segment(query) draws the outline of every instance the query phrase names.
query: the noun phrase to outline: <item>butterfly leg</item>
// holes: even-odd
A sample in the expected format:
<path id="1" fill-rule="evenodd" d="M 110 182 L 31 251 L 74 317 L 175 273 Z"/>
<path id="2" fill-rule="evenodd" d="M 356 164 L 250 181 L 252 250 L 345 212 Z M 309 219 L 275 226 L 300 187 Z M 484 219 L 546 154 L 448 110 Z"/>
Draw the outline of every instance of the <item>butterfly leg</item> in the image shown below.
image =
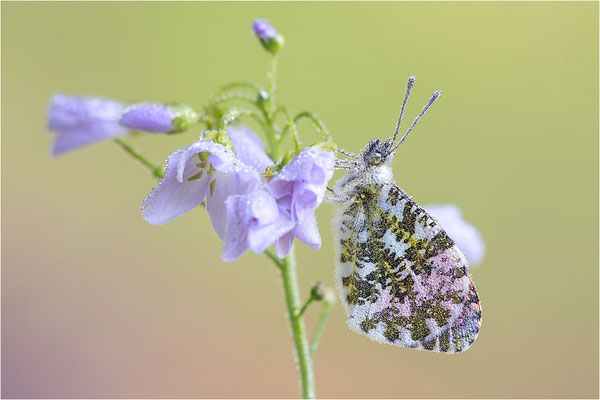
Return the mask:
<path id="1" fill-rule="evenodd" d="M 324 197 L 325 200 L 333 201 L 335 202 L 344 203 L 348 201 L 349 199 L 347 196 L 341 195 L 337 193 L 332 189 L 328 187 L 327 186 L 327 190 L 331 192 L 334 196 L 335 197 Z"/>

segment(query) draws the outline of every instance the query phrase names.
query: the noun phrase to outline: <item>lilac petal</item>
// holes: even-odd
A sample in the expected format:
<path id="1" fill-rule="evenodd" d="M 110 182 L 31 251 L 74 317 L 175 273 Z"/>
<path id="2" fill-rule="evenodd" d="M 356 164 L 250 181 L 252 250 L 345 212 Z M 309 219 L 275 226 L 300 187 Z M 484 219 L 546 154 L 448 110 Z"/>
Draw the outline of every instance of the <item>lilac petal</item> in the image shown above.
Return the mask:
<path id="1" fill-rule="evenodd" d="M 257 171 L 236 160 L 229 168 L 215 174 L 215 181 L 212 193 L 207 196 L 207 209 L 213 228 L 221 240 L 225 240 L 227 229 L 227 211 L 225 203 L 228 197 L 248 193 L 258 185 L 260 181 L 260 177 Z"/>
<path id="2" fill-rule="evenodd" d="M 121 125 L 134 130 L 156 133 L 168 133 L 174 130 L 173 121 L 174 115 L 170 108 L 162 104 L 150 103 L 138 103 L 129 106 L 123 115 L 120 120 Z"/>
<path id="3" fill-rule="evenodd" d="M 265 152 L 263 144 L 257 135 L 251 130 L 245 126 L 239 126 L 235 127 L 231 126 L 227 128 L 227 132 L 230 137 L 236 154 L 236 158 L 246 164 L 253 167 L 260 172 L 264 172 L 266 168 L 274 164 Z"/>
<path id="4" fill-rule="evenodd" d="M 282 259 L 288 256 L 292 248 L 294 237 L 293 233 L 289 232 L 281 236 L 275 243 L 275 247 L 277 256 Z"/>
<path id="5" fill-rule="evenodd" d="M 301 151 L 299 155 L 286 166 L 282 169 L 280 173 L 269 182 L 269 188 L 278 199 L 288 194 L 293 194 L 296 185 L 305 183 L 311 185 L 316 185 L 307 187 L 304 189 L 321 189 L 314 191 L 322 193 L 316 193 L 321 200 L 328 182 L 333 175 L 334 167 L 334 158 L 332 154 L 328 152 L 320 150 L 314 147 L 308 147 Z"/>
<path id="6" fill-rule="evenodd" d="M 454 240 L 457 246 L 465 255 L 471 266 L 475 266 L 481 263 L 485 254 L 485 245 L 481 236 L 475 227 L 467 222 L 463 219 L 461 210 L 457 206 L 450 204 L 445 205 L 429 205 L 422 207 L 436 219 L 437 219 L 450 238 Z"/>
<path id="7" fill-rule="evenodd" d="M 263 189 L 259 189 L 246 195 L 233 195 L 226 200 L 227 216 L 227 227 L 228 231 L 224 246 L 222 258 L 225 261 L 230 261 L 239 257 L 248 249 L 258 253 L 263 251 L 280 237 L 294 227 L 294 223 L 289 216 L 279 208 L 275 200 L 269 192 Z"/>
<path id="8" fill-rule="evenodd" d="M 145 220 L 154 225 L 162 225 L 200 205 L 208 192 L 212 178 L 206 172 L 198 179 L 187 180 L 202 171 L 196 166 L 197 160 L 194 155 L 186 154 L 184 150 L 178 150 L 171 155 L 168 161 L 165 177 L 159 181 L 158 185 L 147 195 L 143 202 L 142 210 Z"/>
<path id="9" fill-rule="evenodd" d="M 215 170 L 227 170 L 235 161 L 235 156 L 231 151 L 220 144 L 206 138 L 201 138 L 192 144 L 181 149 L 182 155 L 179 159 L 176 165 L 177 169 L 177 179 L 181 182 L 185 181 L 183 175 L 184 173 L 186 164 L 190 158 L 194 157 L 197 153 L 209 153 L 207 161 Z M 197 159 L 197 163 L 200 163 L 200 159 Z"/>
<path id="10" fill-rule="evenodd" d="M 292 232 L 300 241 L 309 246 L 313 250 L 318 250 L 321 246 L 321 239 L 318 228 L 316 217 L 313 211 L 305 215 L 296 226 Z"/>
<path id="11" fill-rule="evenodd" d="M 248 237 L 249 249 L 256 253 L 261 253 L 274 243 L 279 238 L 294 228 L 295 223 L 287 213 L 277 207 L 277 214 L 274 221 L 261 227 L 250 227 Z"/>
<path id="12" fill-rule="evenodd" d="M 78 132 L 71 131 L 68 133 L 60 134 L 55 137 L 54 143 L 52 149 L 52 156 L 56 157 L 65 153 L 82 147 L 113 138 L 115 135 L 102 133 Z"/>
<path id="13" fill-rule="evenodd" d="M 245 228 L 246 220 L 246 215 L 244 211 L 244 207 L 247 200 L 242 195 L 230 196 L 226 201 L 227 217 L 227 223 L 230 233 L 224 242 L 222 257 L 223 261 L 232 261 L 240 257 L 248 248 L 248 243 L 247 238 L 248 232 Z"/>
<path id="14" fill-rule="evenodd" d="M 235 162 L 232 152 L 221 145 L 213 142 L 209 139 L 202 138 L 191 145 L 176 151 L 169 157 L 165 176 L 145 199 L 142 206 L 144 217 L 147 221 L 155 225 L 160 225 L 166 223 L 200 205 L 209 192 L 211 182 L 214 177 L 207 172 L 207 162 L 216 164 L 221 169 L 226 169 Z M 203 164 L 196 154 L 204 152 L 211 153 Z"/>
<path id="15" fill-rule="evenodd" d="M 48 117 L 48 129 L 58 133 L 52 154 L 56 156 L 79 147 L 127 134 L 127 129 L 119 125 L 118 121 L 125 107 L 125 104 L 111 100 L 94 97 L 75 97 L 56 93 L 52 98 L 49 108 Z"/>

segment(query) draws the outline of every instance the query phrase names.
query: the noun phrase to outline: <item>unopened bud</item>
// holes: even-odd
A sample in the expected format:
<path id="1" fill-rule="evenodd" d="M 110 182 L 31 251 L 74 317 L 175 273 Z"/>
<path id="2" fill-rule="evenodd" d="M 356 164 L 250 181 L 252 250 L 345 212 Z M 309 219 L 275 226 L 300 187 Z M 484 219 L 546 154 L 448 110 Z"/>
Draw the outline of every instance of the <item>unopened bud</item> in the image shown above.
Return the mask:
<path id="1" fill-rule="evenodd" d="M 137 103 L 129 106 L 121 116 L 120 123 L 123 126 L 134 130 L 153 133 L 172 133 L 181 131 L 194 124 L 197 120 L 197 116 L 191 107 L 183 103 L 158 104 L 156 103 Z"/>
<path id="2" fill-rule="evenodd" d="M 265 49 L 270 53 L 275 54 L 282 48 L 284 44 L 284 40 L 283 38 L 268 21 L 257 19 L 253 21 L 252 27 L 255 34 Z"/>
<path id="3" fill-rule="evenodd" d="M 325 297 L 327 290 L 326 286 L 320 282 L 317 282 L 312 286 L 310 294 L 313 299 L 317 300 L 321 300 Z"/>

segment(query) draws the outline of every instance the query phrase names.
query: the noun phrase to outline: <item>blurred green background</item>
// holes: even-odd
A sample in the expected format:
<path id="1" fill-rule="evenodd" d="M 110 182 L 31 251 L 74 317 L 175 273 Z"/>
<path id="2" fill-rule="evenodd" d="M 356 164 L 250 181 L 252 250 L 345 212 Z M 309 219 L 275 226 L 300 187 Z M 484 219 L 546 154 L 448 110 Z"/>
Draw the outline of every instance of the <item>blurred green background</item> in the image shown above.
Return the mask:
<path id="1" fill-rule="evenodd" d="M 138 208 L 156 180 L 112 143 L 103 143 L 51 160 L 48 155 L 53 137 L 45 131 L 46 108 L 52 93 L 91 94 L 122 100 L 186 101 L 200 107 L 222 83 L 240 78 L 264 82 L 268 59 L 249 29 L 254 17 L 269 19 L 285 37 L 278 84 L 280 101 L 293 110 L 313 109 L 324 119 L 339 146 L 358 152 L 369 138 L 392 134 L 409 74 L 418 76 L 406 117 L 412 119 L 436 88 L 444 93 L 403 147 L 393 164 L 397 181 L 419 204 L 454 203 L 462 207 L 465 217 L 480 229 L 488 247 L 484 265 L 472 271 L 483 305 L 483 326 L 478 340 L 468 352 L 451 357 L 378 344 L 348 330 L 342 308 L 336 305 L 315 360 L 318 394 L 322 397 L 598 397 L 598 2 L 253 3 L 2 3 L 2 393 L 3 397 L 294 397 L 299 394 L 291 340 L 277 271 L 263 255 L 247 254 L 231 264 L 220 261 L 221 245 L 200 208 L 162 227 L 148 225 Z M 317 210 L 324 245 L 318 253 L 297 245 L 302 293 L 318 280 L 333 285 L 333 248 L 330 229 L 331 205 Z M 133 142 L 157 161 L 198 138 L 199 128 L 175 137 L 144 135 Z M 317 138 L 308 122 L 300 130 L 307 143 Z M 315 326 L 318 306 L 307 311 L 309 328 Z"/>

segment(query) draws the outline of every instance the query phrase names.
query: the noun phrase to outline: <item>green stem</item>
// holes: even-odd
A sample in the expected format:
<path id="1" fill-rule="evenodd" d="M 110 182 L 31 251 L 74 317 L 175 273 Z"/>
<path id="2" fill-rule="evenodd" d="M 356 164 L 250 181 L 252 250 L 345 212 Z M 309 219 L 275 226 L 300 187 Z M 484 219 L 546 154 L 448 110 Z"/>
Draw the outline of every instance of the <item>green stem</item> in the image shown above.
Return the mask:
<path id="1" fill-rule="evenodd" d="M 269 124 L 263 120 L 259 114 L 253 110 L 245 108 L 234 107 L 230 109 L 226 114 L 222 116 L 220 123 L 220 129 L 225 130 L 226 126 L 242 116 L 246 115 L 251 117 L 255 120 L 266 130 L 271 129 Z"/>
<path id="2" fill-rule="evenodd" d="M 286 258 L 281 260 L 269 251 L 264 252 L 280 269 L 288 318 L 290 323 L 300 378 L 300 385 L 303 398 L 315 398 L 315 386 L 312 359 L 302 313 L 306 307 L 302 307 L 296 270 L 296 262 L 293 247 L 290 253 Z M 276 84 L 277 56 L 273 55 L 271 59 L 271 68 L 267 75 L 268 83 L 269 101 L 261 106 L 265 119 L 267 140 L 269 145 L 269 155 L 274 161 L 279 161 L 280 145 L 275 128 L 274 117 L 277 109 L 275 100 Z"/>
<path id="3" fill-rule="evenodd" d="M 285 259 L 281 260 L 280 268 L 285 297 L 288 318 L 290 322 L 300 376 L 302 395 L 303 398 L 315 398 L 315 393 L 314 376 L 312 363 L 312 359 L 309 348 L 304 321 L 298 314 L 301 307 L 301 303 L 298 285 L 298 280 L 296 272 L 296 264 L 293 249 Z"/>
<path id="4" fill-rule="evenodd" d="M 331 142 L 332 138 L 324 124 L 318 117 L 315 113 L 309 111 L 305 111 L 298 114 L 294 117 L 294 122 L 297 122 L 302 119 L 307 119 L 311 120 L 321 135 L 323 139 L 327 142 Z"/>
<path id="5" fill-rule="evenodd" d="M 281 110 L 285 116 L 287 120 L 287 124 L 284 129 L 281 136 L 281 141 L 285 137 L 288 131 L 291 131 L 294 144 L 296 150 L 300 150 L 301 144 L 298 134 L 296 125 L 294 120 L 291 115 L 284 106 Z"/>
<path id="6" fill-rule="evenodd" d="M 250 81 L 234 81 L 220 87 L 217 91 L 218 94 L 234 88 L 248 88 L 256 91 L 257 92 L 261 90 L 261 88 L 257 83 Z"/>
<path id="7" fill-rule="evenodd" d="M 274 254 L 269 250 L 265 250 L 264 253 L 266 255 L 280 268 L 282 267 L 282 260 L 280 259 Z"/>
<path id="8" fill-rule="evenodd" d="M 243 100 L 252 104 L 256 106 L 256 96 L 252 96 L 245 93 L 229 92 L 218 96 L 211 100 L 211 104 L 218 104 L 223 103 L 230 100 Z"/>
<path id="9" fill-rule="evenodd" d="M 117 137 L 114 141 L 120 146 L 128 153 L 134 158 L 141 162 L 144 166 L 148 167 L 156 178 L 163 178 L 163 166 L 155 164 L 149 160 L 144 156 L 136 149 L 121 139 Z"/>
<path id="10" fill-rule="evenodd" d="M 278 55 L 271 55 L 271 63 L 270 70 L 267 75 L 268 83 L 268 90 L 271 100 L 274 104 L 276 101 L 276 79 L 278 60 Z"/>
<path id="11" fill-rule="evenodd" d="M 326 295 L 324 299 L 319 320 L 311 341 L 310 348 L 310 352 L 311 358 L 313 357 L 319 344 L 319 342 L 325 327 L 328 320 L 329 315 L 335 300 L 330 296 Z"/>
<path id="12" fill-rule="evenodd" d="M 301 308 L 299 312 L 297 313 L 296 318 L 300 318 L 311 303 L 315 300 L 313 297 L 309 297 L 309 298 L 304 304 Z"/>

